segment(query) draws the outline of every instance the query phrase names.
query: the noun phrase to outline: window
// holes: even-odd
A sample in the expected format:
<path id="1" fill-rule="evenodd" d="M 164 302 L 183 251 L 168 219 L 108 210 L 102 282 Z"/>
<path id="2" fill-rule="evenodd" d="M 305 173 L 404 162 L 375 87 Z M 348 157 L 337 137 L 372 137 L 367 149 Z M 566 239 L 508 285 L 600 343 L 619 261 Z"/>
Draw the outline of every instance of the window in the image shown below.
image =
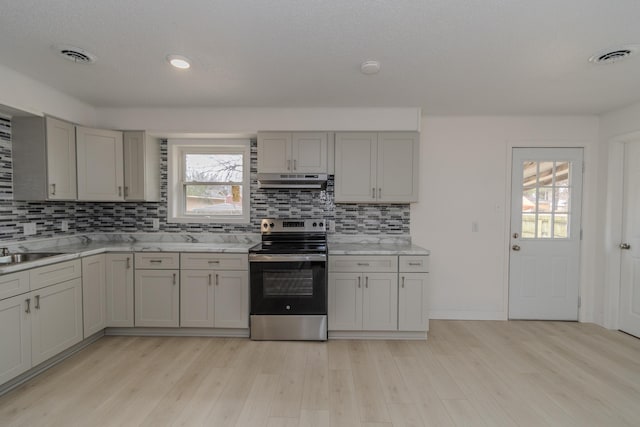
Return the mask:
<path id="1" fill-rule="evenodd" d="M 218 223 L 249 223 L 249 194 L 250 144 L 248 140 L 168 140 L 168 198 L 169 222 Z"/>
<path id="2" fill-rule="evenodd" d="M 522 238 L 553 239 L 566 239 L 570 237 L 570 217 L 571 213 L 570 198 L 572 187 L 570 181 L 571 161 L 525 161 L 523 167 Z"/>

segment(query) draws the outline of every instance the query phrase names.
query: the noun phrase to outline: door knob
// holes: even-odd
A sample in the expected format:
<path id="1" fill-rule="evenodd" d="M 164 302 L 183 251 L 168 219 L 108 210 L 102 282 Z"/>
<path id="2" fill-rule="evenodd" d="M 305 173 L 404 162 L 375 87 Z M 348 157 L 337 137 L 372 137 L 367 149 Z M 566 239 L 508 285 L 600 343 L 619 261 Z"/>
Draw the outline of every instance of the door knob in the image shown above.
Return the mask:
<path id="1" fill-rule="evenodd" d="M 619 246 L 619 248 L 623 250 L 627 250 L 631 249 L 631 245 L 627 243 L 621 243 Z"/>
<path id="2" fill-rule="evenodd" d="M 513 245 L 512 248 L 512 250 L 516 251 L 520 251 L 520 249 L 521 249 L 519 245 Z"/>

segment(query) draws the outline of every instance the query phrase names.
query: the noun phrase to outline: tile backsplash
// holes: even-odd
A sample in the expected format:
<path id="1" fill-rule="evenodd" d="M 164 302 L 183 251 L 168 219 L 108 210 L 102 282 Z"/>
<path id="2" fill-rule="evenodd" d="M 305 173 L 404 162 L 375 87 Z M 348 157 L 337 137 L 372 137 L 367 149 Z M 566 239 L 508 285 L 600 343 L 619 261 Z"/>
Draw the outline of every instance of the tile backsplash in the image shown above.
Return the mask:
<path id="1" fill-rule="evenodd" d="M 12 193 L 11 148 L 11 128 L 9 119 L 0 117 L 0 240 L 23 240 L 27 238 L 40 238 L 91 232 L 154 232 L 151 218 L 160 218 L 160 232 L 198 233 L 202 232 L 255 233 L 259 232 L 260 219 L 266 217 L 279 217 L 322 218 L 335 221 L 336 233 L 349 234 L 392 235 L 409 235 L 410 204 L 335 204 L 333 194 L 333 176 L 330 176 L 326 190 L 259 189 L 257 183 L 257 141 L 251 140 L 251 224 L 187 224 L 166 222 L 167 204 L 167 142 L 161 141 L 161 202 L 34 202 L 14 201 Z M 37 234 L 33 236 L 23 236 L 22 223 L 37 222 Z M 61 231 L 61 224 L 63 220 L 68 222 L 68 231 Z"/>

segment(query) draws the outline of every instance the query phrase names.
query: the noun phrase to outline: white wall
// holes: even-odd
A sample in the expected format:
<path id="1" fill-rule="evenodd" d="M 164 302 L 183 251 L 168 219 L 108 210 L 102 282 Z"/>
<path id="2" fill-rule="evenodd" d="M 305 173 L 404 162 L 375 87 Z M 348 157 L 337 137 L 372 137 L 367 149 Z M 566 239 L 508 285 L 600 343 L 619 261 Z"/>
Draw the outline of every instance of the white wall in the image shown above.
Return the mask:
<path id="1" fill-rule="evenodd" d="M 220 133 L 242 133 L 272 130 L 327 130 L 331 131 L 348 130 L 420 130 L 420 109 L 416 108 L 116 108 L 97 108 L 98 126 L 113 129 L 143 129 L 157 136 L 185 137 L 185 133 L 197 134 Z"/>
<path id="2" fill-rule="evenodd" d="M 95 109 L 91 106 L 37 81 L 16 72 L 0 64 L 0 104 L 37 115 L 49 114 L 69 121 L 87 126 L 95 126 Z"/>
<path id="3" fill-rule="evenodd" d="M 587 167 L 584 178 L 583 217 L 584 238 L 582 248 L 581 293 L 583 301 L 580 317 L 583 322 L 593 320 L 594 296 L 595 243 L 598 226 L 594 212 L 596 203 L 598 118 L 594 116 L 570 117 L 464 117 L 457 116 L 436 117 L 423 116 L 421 134 L 421 175 L 420 202 L 411 207 L 411 232 L 413 242 L 431 250 L 431 317 L 436 318 L 477 319 L 506 319 L 508 290 L 510 155 L 512 146 L 585 146 L 585 160 Z M 472 232 L 473 221 L 478 223 L 478 232 Z"/>

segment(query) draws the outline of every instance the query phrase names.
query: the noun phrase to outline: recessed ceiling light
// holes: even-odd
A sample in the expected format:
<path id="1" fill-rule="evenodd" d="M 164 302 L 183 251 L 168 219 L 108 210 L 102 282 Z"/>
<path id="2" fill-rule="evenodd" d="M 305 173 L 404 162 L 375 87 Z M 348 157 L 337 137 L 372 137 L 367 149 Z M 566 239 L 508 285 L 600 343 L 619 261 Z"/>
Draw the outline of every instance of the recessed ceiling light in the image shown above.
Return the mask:
<path id="1" fill-rule="evenodd" d="M 77 63 L 83 63 L 87 64 L 96 62 L 97 57 L 93 54 L 81 48 L 75 46 L 63 44 L 51 46 L 59 55 L 68 60 Z"/>
<path id="2" fill-rule="evenodd" d="M 588 61 L 599 64 L 611 64 L 625 59 L 638 51 L 638 45 L 624 45 L 618 47 L 601 51 L 590 57 Z"/>
<path id="3" fill-rule="evenodd" d="M 176 55 L 172 54 L 167 56 L 167 61 L 173 66 L 180 69 L 186 69 L 190 68 L 191 64 L 189 59 L 181 55 Z"/>
<path id="4" fill-rule="evenodd" d="M 363 74 L 365 74 L 369 75 L 378 73 L 380 70 L 381 66 L 379 61 L 371 60 L 362 63 L 360 69 Z"/>

